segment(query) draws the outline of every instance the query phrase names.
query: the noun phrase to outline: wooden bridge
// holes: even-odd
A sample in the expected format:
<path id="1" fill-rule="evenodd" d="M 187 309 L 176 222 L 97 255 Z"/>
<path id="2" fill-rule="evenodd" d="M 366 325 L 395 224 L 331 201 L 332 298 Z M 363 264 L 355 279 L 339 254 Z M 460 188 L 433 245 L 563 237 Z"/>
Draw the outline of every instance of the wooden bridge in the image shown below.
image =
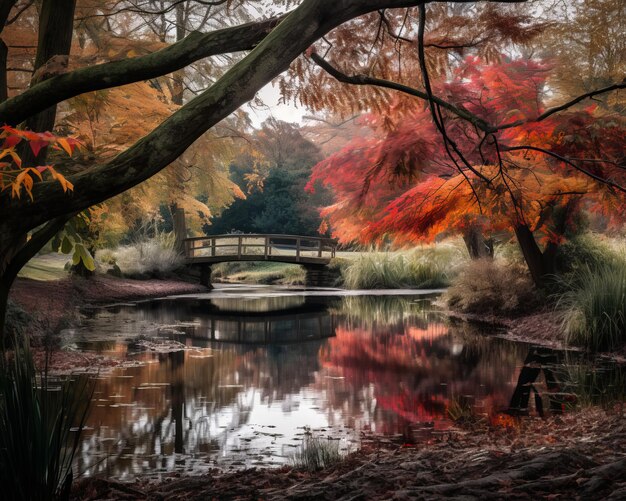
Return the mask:
<path id="1" fill-rule="evenodd" d="M 314 285 L 323 285 L 325 269 L 336 252 L 336 243 L 332 240 L 327 238 L 276 234 L 227 234 L 221 235 L 199 237 L 182 239 L 182 244 L 186 265 L 201 265 L 201 283 L 210 287 L 211 265 L 222 262 L 243 261 L 266 261 L 297 264 L 303 265 L 307 272 L 307 283 Z"/>
<path id="2" fill-rule="evenodd" d="M 213 236 L 189 238 L 183 240 L 186 264 L 196 264 L 205 263 L 210 264 L 231 261 L 268 261 L 288 263 L 325 265 L 329 263 L 331 258 L 335 257 L 336 245 L 332 240 L 326 238 L 284 235 L 246 234 L 228 234 Z"/>

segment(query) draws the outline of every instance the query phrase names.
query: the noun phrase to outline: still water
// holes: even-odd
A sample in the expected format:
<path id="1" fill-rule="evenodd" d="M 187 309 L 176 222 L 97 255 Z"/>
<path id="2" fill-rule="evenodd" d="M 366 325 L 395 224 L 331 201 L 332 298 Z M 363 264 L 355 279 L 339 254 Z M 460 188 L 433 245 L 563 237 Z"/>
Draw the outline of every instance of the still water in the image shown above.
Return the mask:
<path id="1" fill-rule="evenodd" d="M 330 291 L 297 291 L 272 287 L 225 286 L 208 294 L 176 297 L 86 311 L 82 327 L 64 332 L 67 344 L 131 361 L 131 366 L 98 376 L 91 411 L 77 458 L 77 470 L 84 475 L 103 474 L 126 481 L 140 475 L 177 471 L 197 474 L 213 466 L 226 469 L 287 464 L 306 433 L 338 440 L 343 452 L 357 449 L 363 436 L 376 434 L 408 445 L 431 440 L 454 426 L 453 417 L 469 415 L 491 419 L 503 412 L 518 414 L 561 411 L 582 398 L 596 399 L 623 390 L 623 370 L 615 367 L 585 368 L 575 356 L 499 339 L 466 324 L 452 322 L 431 304 L 436 295 L 423 291 L 378 291 L 366 294 Z M 161 349 L 163 339 L 179 347 L 178 352 Z M 580 381 L 584 381 L 586 391 L 580 391 Z"/>

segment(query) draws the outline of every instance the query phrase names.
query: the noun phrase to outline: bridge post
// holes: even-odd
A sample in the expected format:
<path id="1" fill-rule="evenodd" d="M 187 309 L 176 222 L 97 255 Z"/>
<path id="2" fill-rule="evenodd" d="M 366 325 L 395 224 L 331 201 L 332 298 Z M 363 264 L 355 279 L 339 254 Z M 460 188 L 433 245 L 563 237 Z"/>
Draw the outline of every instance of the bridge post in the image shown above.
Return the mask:
<path id="1" fill-rule="evenodd" d="M 212 289 L 211 278 L 212 270 L 211 265 L 207 264 L 202 264 L 201 267 L 200 284 L 210 289 Z"/>
<path id="2" fill-rule="evenodd" d="M 304 266 L 306 275 L 305 276 L 305 285 L 315 287 L 334 287 L 340 279 L 341 272 L 337 269 L 330 269 L 327 265 L 317 264 L 305 264 Z"/>

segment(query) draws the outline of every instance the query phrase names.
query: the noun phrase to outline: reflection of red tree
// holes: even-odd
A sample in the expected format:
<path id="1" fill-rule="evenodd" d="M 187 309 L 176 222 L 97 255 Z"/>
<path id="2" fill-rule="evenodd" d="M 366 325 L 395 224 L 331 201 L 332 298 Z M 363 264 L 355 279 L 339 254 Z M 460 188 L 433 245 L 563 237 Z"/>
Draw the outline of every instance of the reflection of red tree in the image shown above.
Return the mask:
<path id="1" fill-rule="evenodd" d="M 413 439 L 412 424 L 423 423 L 434 429 L 444 429 L 449 427 L 448 409 L 454 399 L 460 398 L 468 400 L 477 413 L 492 415 L 507 405 L 511 389 L 510 383 L 516 376 L 517 357 L 504 357 L 499 350 L 487 349 L 469 345 L 461 338 L 452 333 L 445 324 L 433 322 L 424 328 L 399 324 L 384 329 L 349 328 L 339 325 L 335 335 L 320 352 L 320 364 L 329 375 L 344 377 L 344 390 L 329 395 L 329 406 L 334 409 L 347 409 L 352 416 L 382 433 L 402 433 L 408 441 Z M 375 404 L 367 410 L 353 407 L 350 402 L 359 401 L 353 396 L 369 392 Z"/>
<path id="2" fill-rule="evenodd" d="M 436 429 L 441 427 L 442 423 L 446 427 L 442 421 L 447 415 L 448 399 L 440 395 L 428 395 L 426 399 L 424 394 L 415 394 L 404 388 L 401 393 L 392 395 L 377 395 L 377 402 L 382 408 L 393 412 L 410 422 L 433 422 Z"/>

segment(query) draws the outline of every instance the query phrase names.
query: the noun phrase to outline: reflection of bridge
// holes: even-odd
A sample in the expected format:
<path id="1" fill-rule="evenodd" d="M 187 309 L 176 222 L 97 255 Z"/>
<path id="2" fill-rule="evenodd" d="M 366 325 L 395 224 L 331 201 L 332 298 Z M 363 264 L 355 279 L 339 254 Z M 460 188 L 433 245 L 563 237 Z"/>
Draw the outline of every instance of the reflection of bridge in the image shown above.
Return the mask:
<path id="1" fill-rule="evenodd" d="M 336 245 L 332 239 L 317 237 L 265 234 L 229 234 L 221 235 L 182 239 L 186 265 L 200 265 L 202 270 L 201 282 L 205 285 L 210 285 L 211 265 L 217 263 L 239 261 L 266 261 L 297 264 L 303 265 L 307 270 L 307 281 L 320 282 L 326 266 L 335 255 Z"/>
<path id="2" fill-rule="evenodd" d="M 324 311 L 271 316 L 263 315 L 230 316 L 226 315 L 209 317 L 204 325 L 193 329 L 193 337 L 214 341 L 227 342 L 242 344 L 272 344 L 299 343 L 305 341 L 324 339 L 335 335 L 335 329 L 333 319 L 329 313 Z"/>

